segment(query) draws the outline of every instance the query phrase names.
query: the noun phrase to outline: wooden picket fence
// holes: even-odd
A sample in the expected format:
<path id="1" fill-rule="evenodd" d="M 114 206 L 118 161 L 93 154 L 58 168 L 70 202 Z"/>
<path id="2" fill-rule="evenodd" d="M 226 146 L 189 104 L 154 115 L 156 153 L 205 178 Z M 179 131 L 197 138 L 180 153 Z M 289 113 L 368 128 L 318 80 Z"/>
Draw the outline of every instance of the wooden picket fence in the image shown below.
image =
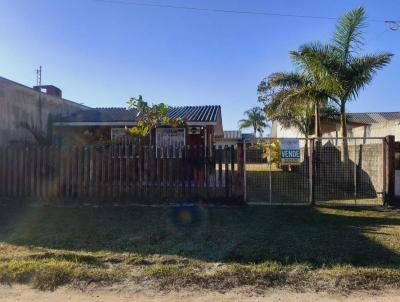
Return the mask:
<path id="1" fill-rule="evenodd" d="M 53 146 L 17 148 L 13 147 L 0 148 L 0 198 L 27 201 L 33 200 L 51 202 L 61 201 L 94 202 L 104 203 L 111 202 L 142 203 L 168 203 L 210 201 L 236 202 L 243 199 L 244 189 L 244 180 L 243 149 L 227 146 L 223 148 L 183 147 L 158 148 L 154 146 L 138 146 L 130 144 L 119 144 L 108 146 L 85 146 L 63 147 Z"/>

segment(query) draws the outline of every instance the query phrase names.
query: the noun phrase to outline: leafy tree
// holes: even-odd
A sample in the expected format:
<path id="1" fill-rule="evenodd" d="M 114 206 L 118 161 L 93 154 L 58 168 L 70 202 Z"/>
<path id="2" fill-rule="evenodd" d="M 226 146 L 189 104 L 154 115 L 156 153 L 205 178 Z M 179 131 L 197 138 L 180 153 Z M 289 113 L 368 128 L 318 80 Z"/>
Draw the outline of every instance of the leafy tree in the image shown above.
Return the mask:
<path id="1" fill-rule="evenodd" d="M 312 70 L 313 74 L 318 75 L 325 89 L 331 92 L 330 98 L 337 106 L 340 112 L 341 136 L 347 138 L 346 110 L 346 106 L 349 101 L 354 100 L 358 97 L 360 91 L 371 82 L 377 71 L 381 69 L 390 62 L 393 55 L 389 53 L 384 53 L 364 55 L 359 55 L 360 51 L 364 45 L 364 30 L 366 26 L 366 19 L 364 7 L 360 7 L 346 13 L 338 22 L 331 44 L 312 43 L 303 45 L 295 52 L 291 52 L 292 57 L 303 67 Z M 343 140 L 343 157 L 348 159 L 348 150 L 347 141 Z"/>
<path id="2" fill-rule="evenodd" d="M 136 126 L 129 129 L 128 130 L 129 133 L 135 136 L 144 137 L 148 136 L 153 128 L 158 126 L 167 125 L 175 128 L 184 125 L 184 120 L 181 118 L 172 118 L 168 117 L 169 106 L 163 103 L 149 105 L 148 102 L 144 101 L 141 95 L 137 98 L 131 98 L 128 102 L 128 109 L 132 110 L 136 110 L 137 114 L 137 122 Z"/>
<path id="3" fill-rule="evenodd" d="M 277 168 L 281 168 L 280 153 L 280 140 L 278 139 L 272 139 L 262 145 L 263 151 L 263 158 L 268 160 L 271 164 L 276 166 Z"/>
<path id="4" fill-rule="evenodd" d="M 264 128 L 268 127 L 268 121 L 264 111 L 259 107 L 254 107 L 244 112 L 246 118 L 240 120 L 239 123 L 239 128 L 241 129 L 248 128 L 252 128 L 254 136 L 255 138 L 258 132 L 261 138 L 262 137 L 264 130 Z"/>

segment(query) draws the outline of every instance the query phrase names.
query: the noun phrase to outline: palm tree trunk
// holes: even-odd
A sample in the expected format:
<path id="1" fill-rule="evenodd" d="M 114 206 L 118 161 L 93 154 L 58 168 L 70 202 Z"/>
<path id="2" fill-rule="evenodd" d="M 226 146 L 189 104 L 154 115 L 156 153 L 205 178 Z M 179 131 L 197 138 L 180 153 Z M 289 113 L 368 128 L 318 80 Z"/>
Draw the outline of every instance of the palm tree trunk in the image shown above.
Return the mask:
<path id="1" fill-rule="evenodd" d="M 320 103 L 318 102 L 316 103 L 315 104 L 315 134 L 317 138 L 321 137 L 322 135 L 321 127 L 320 112 Z"/>
<path id="2" fill-rule="evenodd" d="M 346 163 L 349 157 L 348 147 L 347 132 L 346 112 L 345 111 L 345 103 L 342 103 L 341 107 L 340 108 L 340 115 L 341 131 L 342 141 L 343 139 L 342 146 L 342 161 Z"/>
<path id="3" fill-rule="evenodd" d="M 307 134 L 305 134 L 305 138 L 304 155 L 304 164 L 305 162 L 308 166 L 309 152 L 309 135 Z"/>

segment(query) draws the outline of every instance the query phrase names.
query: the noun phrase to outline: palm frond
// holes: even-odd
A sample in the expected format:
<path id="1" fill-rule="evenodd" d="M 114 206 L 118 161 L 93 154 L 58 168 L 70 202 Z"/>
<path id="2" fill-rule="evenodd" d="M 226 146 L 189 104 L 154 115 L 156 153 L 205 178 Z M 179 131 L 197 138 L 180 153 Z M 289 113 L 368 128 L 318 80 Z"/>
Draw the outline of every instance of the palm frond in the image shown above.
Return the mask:
<path id="1" fill-rule="evenodd" d="M 367 55 L 357 58 L 353 59 L 349 64 L 347 75 L 347 83 L 349 83 L 348 92 L 349 90 L 349 97 L 354 98 L 358 97 L 358 94 L 360 90 L 371 82 L 373 78 L 377 71 L 381 69 L 385 66 L 390 63 L 393 54 L 387 53 L 383 53 L 381 54 Z"/>
<path id="2" fill-rule="evenodd" d="M 364 29 L 366 26 L 366 21 L 365 10 L 363 7 L 359 7 L 344 14 L 339 21 L 336 26 L 336 30 L 333 38 L 335 46 L 341 54 L 342 59 L 346 62 L 351 56 L 353 52 L 359 51 L 364 44 L 364 39 L 363 37 Z"/>
<path id="3" fill-rule="evenodd" d="M 268 82 L 271 87 L 284 87 L 282 88 L 295 87 L 301 86 L 307 84 L 308 80 L 305 75 L 295 72 L 278 72 L 271 74 L 268 78 Z"/>

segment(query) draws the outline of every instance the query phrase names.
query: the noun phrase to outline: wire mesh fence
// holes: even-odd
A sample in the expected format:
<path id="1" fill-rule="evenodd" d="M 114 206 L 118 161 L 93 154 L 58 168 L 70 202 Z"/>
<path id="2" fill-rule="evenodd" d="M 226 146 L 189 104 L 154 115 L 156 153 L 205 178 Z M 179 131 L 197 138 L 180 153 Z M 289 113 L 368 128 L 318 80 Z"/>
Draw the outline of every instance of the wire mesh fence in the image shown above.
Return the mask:
<path id="1" fill-rule="evenodd" d="M 315 167 L 314 198 L 317 203 L 325 204 L 366 205 L 383 205 L 384 176 L 384 155 L 385 141 L 381 138 L 348 138 L 344 139 L 322 139 L 317 141 L 314 149 L 315 155 Z"/>
<path id="2" fill-rule="evenodd" d="M 280 156 L 280 139 L 264 139 L 253 145 L 248 146 L 246 150 L 246 183 L 247 189 L 246 191 L 247 201 L 259 203 L 278 204 L 300 204 L 309 203 L 311 195 L 310 154 L 310 140 L 304 139 L 299 139 L 300 153 L 300 158 L 297 163 L 289 165 L 283 165 Z"/>
<path id="3" fill-rule="evenodd" d="M 281 146 L 282 138 L 260 140 L 257 144 L 249 145 L 246 151 L 246 194 L 248 202 L 271 204 L 288 204 L 292 205 L 316 203 L 321 204 L 346 205 L 383 205 L 382 197 L 385 183 L 384 170 L 385 139 L 381 138 L 360 138 L 332 139 L 328 138 L 314 139 L 297 139 L 300 156 L 297 160 L 289 164 L 282 162 Z"/>

